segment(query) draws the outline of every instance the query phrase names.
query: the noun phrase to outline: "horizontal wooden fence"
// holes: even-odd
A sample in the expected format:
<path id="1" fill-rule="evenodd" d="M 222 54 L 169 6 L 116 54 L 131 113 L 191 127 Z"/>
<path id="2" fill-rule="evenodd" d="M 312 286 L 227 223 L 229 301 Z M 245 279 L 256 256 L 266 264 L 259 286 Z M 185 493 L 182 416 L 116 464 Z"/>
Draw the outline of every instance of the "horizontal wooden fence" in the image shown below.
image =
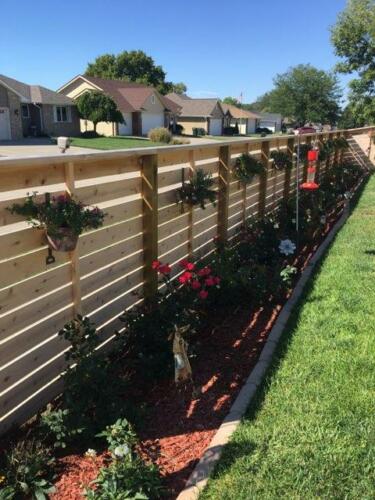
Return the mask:
<path id="1" fill-rule="evenodd" d="M 202 258 L 214 250 L 216 236 L 225 240 L 230 239 L 249 216 L 270 212 L 282 197 L 286 197 L 296 189 L 295 167 L 290 171 L 276 171 L 270 167 L 270 152 L 275 149 L 285 150 L 292 158 L 296 138 L 291 135 L 271 138 L 225 141 L 209 144 L 151 148 L 75 155 L 71 154 L 42 157 L 4 159 L 0 163 L 0 432 L 7 430 L 11 425 L 23 422 L 59 393 L 61 385 L 60 375 L 65 366 L 64 355 L 67 345 L 57 335 L 58 330 L 78 313 L 88 316 L 96 325 L 105 344 L 110 341 L 115 330 L 122 327 L 117 317 L 127 308 L 131 308 L 142 296 L 155 294 L 158 285 L 156 272 L 151 269 L 151 262 L 157 258 L 172 265 L 174 276 L 180 271 L 177 264 L 184 257 Z M 27 194 L 34 191 L 40 197 L 68 192 L 86 204 L 99 205 L 107 214 L 103 228 L 82 234 L 76 251 L 69 253 L 54 253 L 55 263 L 45 264 L 48 251 L 42 231 L 30 228 L 21 217 L 10 214 L 7 208 L 13 203 L 22 201 Z M 176 190 L 198 168 L 212 173 L 219 194 L 217 207 L 183 209 L 176 202 Z M 259 158 L 267 168 L 267 174 L 246 187 L 241 186 L 231 175 L 231 166 L 236 157 L 247 151 Z M 368 128 L 302 136 L 302 142 L 369 132 Z M 336 152 L 319 167 L 321 175 L 337 159 L 340 153 Z M 301 169 L 301 180 L 307 173 Z"/>

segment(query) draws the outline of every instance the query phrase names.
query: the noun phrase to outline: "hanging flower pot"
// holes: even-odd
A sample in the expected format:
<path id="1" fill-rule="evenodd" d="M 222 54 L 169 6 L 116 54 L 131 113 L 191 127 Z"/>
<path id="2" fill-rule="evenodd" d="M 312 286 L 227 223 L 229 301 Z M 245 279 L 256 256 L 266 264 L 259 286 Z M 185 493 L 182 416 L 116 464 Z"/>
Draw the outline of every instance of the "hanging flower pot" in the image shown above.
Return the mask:
<path id="1" fill-rule="evenodd" d="M 183 182 L 182 187 L 176 190 L 176 195 L 177 203 L 182 202 L 182 208 L 184 205 L 193 206 L 199 206 L 203 209 L 205 209 L 208 202 L 212 203 L 215 207 L 218 194 L 214 189 L 213 190 L 215 182 L 210 173 L 206 173 L 201 169 L 197 169 L 193 176 L 189 182 Z"/>
<path id="2" fill-rule="evenodd" d="M 48 233 L 48 229 L 46 232 L 46 238 L 49 246 L 54 250 L 60 252 L 69 252 L 74 251 L 76 247 L 78 242 L 78 235 L 70 228 L 63 228 L 58 229 L 51 234 Z"/>
<path id="3" fill-rule="evenodd" d="M 236 159 L 232 169 L 234 177 L 243 185 L 250 184 L 256 176 L 260 175 L 266 171 L 265 167 L 259 160 L 247 153 L 244 153 Z"/>
<path id="4" fill-rule="evenodd" d="M 34 227 L 45 231 L 47 242 L 51 249 L 60 252 L 68 252 L 72 251 L 76 248 L 79 235 L 84 231 L 88 229 L 96 229 L 102 225 L 105 214 L 97 207 L 87 207 L 82 203 L 75 200 L 68 194 L 64 194 L 51 199 L 47 192 L 44 202 L 39 202 L 35 200 L 36 192 L 32 195 L 28 195 L 23 204 L 15 204 L 8 208 L 11 213 L 16 213 L 26 217 L 27 222 Z"/>

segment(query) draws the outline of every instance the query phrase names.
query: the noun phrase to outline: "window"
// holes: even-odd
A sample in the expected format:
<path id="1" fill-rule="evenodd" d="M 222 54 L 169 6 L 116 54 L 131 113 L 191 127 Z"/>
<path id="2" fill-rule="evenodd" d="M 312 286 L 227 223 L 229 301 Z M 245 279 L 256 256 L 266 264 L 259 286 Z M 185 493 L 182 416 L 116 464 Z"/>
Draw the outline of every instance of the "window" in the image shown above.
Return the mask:
<path id="1" fill-rule="evenodd" d="M 27 104 L 22 104 L 21 108 L 22 118 L 24 118 L 26 119 L 30 117 L 29 112 L 29 108 Z"/>
<path id="2" fill-rule="evenodd" d="M 55 118 L 55 122 L 61 123 L 65 122 L 69 122 L 71 121 L 70 108 L 69 106 L 55 106 L 54 111 Z"/>
<path id="3" fill-rule="evenodd" d="M 155 95 L 151 95 L 151 104 L 155 104 Z"/>

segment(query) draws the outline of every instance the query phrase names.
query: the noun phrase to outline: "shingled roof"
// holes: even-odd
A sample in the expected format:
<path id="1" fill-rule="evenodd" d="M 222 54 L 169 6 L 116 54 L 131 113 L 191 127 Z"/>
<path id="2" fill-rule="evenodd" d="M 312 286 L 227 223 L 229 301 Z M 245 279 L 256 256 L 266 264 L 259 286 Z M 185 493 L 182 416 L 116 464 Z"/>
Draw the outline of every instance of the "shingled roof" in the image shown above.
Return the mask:
<path id="1" fill-rule="evenodd" d="M 246 118 L 257 119 L 261 118 L 261 115 L 241 108 L 236 107 L 238 106 L 230 105 L 225 103 L 221 103 L 222 107 L 226 113 L 228 110 L 234 119 L 242 119 Z"/>
<path id="2" fill-rule="evenodd" d="M 172 94 L 167 94 L 167 98 L 173 101 L 181 106 L 181 115 L 191 117 L 208 117 L 212 116 L 213 112 L 218 104 L 225 114 L 225 112 L 222 108 L 220 101 L 216 98 L 211 98 L 193 99 L 185 95 L 181 95 L 174 93 L 170 93 Z"/>
<path id="3" fill-rule="evenodd" d="M 99 90 L 110 96 L 115 102 L 119 110 L 124 113 L 129 113 L 143 110 L 144 103 L 150 95 L 155 94 L 159 99 L 166 110 L 178 114 L 180 110 L 180 106 L 159 93 L 154 87 L 138 83 L 121 80 L 114 80 L 88 76 L 84 75 L 79 75 L 59 90 L 63 91 L 64 88 L 80 78 L 94 85 Z"/>
<path id="4" fill-rule="evenodd" d="M 0 75 L 0 84 L 2 83 L 19 96 L 22 102 L 31 103 L 57 105 L 74 105 L 74 101 L 70 98 L 39 85 L 30 85 L 5 76 L 6 75 Z"/>

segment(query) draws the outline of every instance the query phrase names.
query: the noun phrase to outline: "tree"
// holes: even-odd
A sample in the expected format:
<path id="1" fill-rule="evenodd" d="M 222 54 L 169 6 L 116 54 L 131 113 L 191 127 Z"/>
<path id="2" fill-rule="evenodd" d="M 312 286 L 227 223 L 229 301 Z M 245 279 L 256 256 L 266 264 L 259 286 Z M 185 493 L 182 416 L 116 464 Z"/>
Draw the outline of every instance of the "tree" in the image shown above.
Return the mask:
<path id="1" fill-rule="evenodd" d="M 93 122 L 94 130 L 96 133 L 97 124 L 100 122 L 111 122 L 124 123 L 123 115 L 118 109 L 116 104 L 111 97 L 98 91 L 90 91 L 83 94 L 77 98 L 76 102 L 79 113 L 82 118 Z"/>
<path id="2" fill-rule="evenodd" d="M 237 99 L 233 97 L 228 96 L 223 99 L 223 103 L 230 105 L 232 105 L 241 108 L 242 105 L 240 101 Z"/>
<path id="3" fill-rule="evenodd" d="M 291 118 L 302 125 L 308 122 L 336 123 L 339 115 L 341 92 L 338 83 L 337 77 L 333 74 L 316 68 L 308 64 L 306 65 L 301 64 L 291 68 L 285 73 L 277 75 L 274 80 L 274 84 L 275 88 L 266 94 L 259 98 L 257 102 L 262 111 L 280 113 L 285 117 Z"/>
<path id="4" fill-rule="evenodd" d="M 267 92 L 261 96 L 254 102 L 248 105 L 250 109 L 255 111 L 262 112 L 272 112 L 270 99 L 271 95 L 271 92 Z"/>
<path id="5" fill-rule="evenodd" d="M 163 94 L 174 91 L 178 93 L 186 92 L 186 86 L 182 83 L 178 83 L 174 84 L 165 80 L 166 74 L 161 65 L 157 66 L 152 58 L 140 50 L 135 51 L 123 51 L 117 55 L 109 54 L 105 54 L 98 57 L 93 62 L 88 64 L 85 74 L 89 76 L 113 79 L 117 79 L 140 83 L 147 85 L 153 86 L 159 90 Z"/>
<path id="6" fill-rule="evenodd" d="M 350 91 L 348 97 L 349 102 L 348 107 L 355 123 L 361 125 L 375 122 L 375 0 L 350 0 L 345 10 L 339 14 L 337 22 L 331 31 L 331 38 L 336 54 L 343 59 L 336 67 L 337 71 L 350 74 L 357 71 L 358 77 L 349 83 Z"/>

